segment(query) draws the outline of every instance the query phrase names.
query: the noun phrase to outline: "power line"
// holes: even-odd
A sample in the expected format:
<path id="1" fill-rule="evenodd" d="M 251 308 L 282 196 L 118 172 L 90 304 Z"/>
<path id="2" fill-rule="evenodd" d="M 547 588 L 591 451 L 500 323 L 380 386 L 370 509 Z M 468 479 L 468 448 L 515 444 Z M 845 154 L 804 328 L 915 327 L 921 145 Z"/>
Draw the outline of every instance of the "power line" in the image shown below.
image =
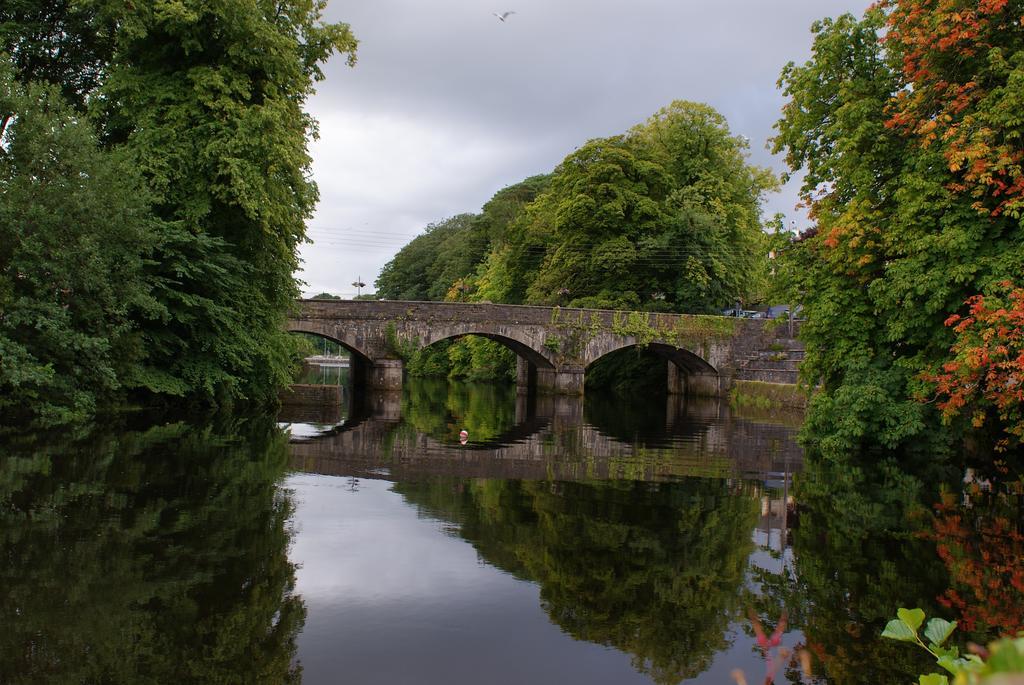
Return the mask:
<path id="1" fill-rule="evenodd" d="M 647 246 L 631 241 L 630 246 L 638 250 L 649 252 L 674 253 L 700 251 L 730 251 L 734 248 L 730 245 L 721 246 L 696 244 L 689 242 L 674 245 L 658 246 Z M 530 250 L 572 249 L 576 250 L 591 249 L 603 246 L 616 239 L 612 238 L 607 240 L 599 240 L 591 239 L 575 240 L 571 243 L 529 244 L 518 246 L 506 244 L 507 246 Z M 332 236 L 323 238 L 314 238 L 314 242 L 339 245 L 382 246 L 394 245 L 394 241 L 380 240 L 358 236 L 347 237 L 339 236 Z"/>
<path id="2" fill-rule="evenodd" d="M 415 235 L 410 235 L 406 232 L 400 232 L 380 230 L 349 229 L 320 227 L 307 227 L 306 231 L 307 235 L 320 235 L 328 239 L 347 239 L 354 238 L 363 240 L 370 239 L 378 239 L 384 241 L 400 240 L 410 242 L 420 238 L 432 236 L 431 234 L 422 232 Z M 460 237 L 456 234 L 448 237 Z"/>
<path id="3" fill-rule="evenodd" d="M 736 255 L 737 251 L 726 248 L 705 248 L 695 247 L 683 249 L 640 250 L 632 256 L 631 261 L 658 262 L 669 264 L 676 263 L 689 257 L 716 258 L 730 258 Z M 525 250 L 525 256 L 536 258 L 554 257 L 556 253 L 581 255 L 594 253 L 595 248 L 583 246 L 566 247 L 538 247 Z M 355 252 L 370 252 L 386 250 L 388 246 L 380 246 L 358 243 L 336 242 L 319 243 L 319 245 L 328 247 L 343 248 Z M 318 243 L 313 243 L 314 248 Z"/>

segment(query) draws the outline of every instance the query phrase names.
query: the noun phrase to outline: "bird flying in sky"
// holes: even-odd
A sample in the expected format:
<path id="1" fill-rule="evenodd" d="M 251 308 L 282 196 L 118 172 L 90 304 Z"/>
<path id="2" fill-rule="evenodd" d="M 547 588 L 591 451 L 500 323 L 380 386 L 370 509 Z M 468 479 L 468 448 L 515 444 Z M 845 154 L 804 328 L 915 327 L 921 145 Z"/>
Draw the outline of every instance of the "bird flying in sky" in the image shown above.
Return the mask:
<path id="1" fill-rule="evenodd" d="M 500 14 L 496 12 L 491 14 L 496 17 L 502 22 L 505 22 L 507 17 L 510 15 L 515 14 L 515 11 L 506 11 Z"/>

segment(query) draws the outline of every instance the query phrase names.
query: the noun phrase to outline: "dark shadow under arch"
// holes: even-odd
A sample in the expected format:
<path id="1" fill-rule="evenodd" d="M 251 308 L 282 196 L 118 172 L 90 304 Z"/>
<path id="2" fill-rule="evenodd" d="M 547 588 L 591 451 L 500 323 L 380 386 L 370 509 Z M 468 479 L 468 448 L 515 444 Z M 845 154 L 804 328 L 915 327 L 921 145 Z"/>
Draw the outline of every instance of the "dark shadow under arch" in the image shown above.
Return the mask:
<path id="1" fill-rule="evenodd" d="M 652 342 L 645 346 L 646 349 L 673 363 L 687 375 L 718 375 L 718 370 L 701 357 L 687 350 L 663 343 Z M 587 365 L 587 370 L 600 360 L 611 354 L 633 347 L 639 347 L 639 345 L 633 344 L 623 346 L 607 352 L 596 358 Z"/>

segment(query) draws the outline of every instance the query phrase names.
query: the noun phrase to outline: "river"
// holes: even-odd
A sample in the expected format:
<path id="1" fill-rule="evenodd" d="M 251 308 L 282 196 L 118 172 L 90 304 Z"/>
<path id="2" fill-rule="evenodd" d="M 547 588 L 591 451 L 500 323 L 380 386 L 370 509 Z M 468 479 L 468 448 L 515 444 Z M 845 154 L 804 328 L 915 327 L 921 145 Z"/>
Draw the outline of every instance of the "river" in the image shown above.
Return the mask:
<path id="1" fill-rule="evenodd" d="M 853 683 L 909 682 L 934 667 L 910 647 L 876 637 L 898 606 L 922 606 L 929 614 L 958 619 L 976 640 L 991 626 L 1021 620 L 1021 498 L 993 476 L 945 470 L 942 489 L 934 473 L 907 473 L 887 463 L 868 471 L 807 462 L 795 440 L 797 417 L 733 412 L 724 401 L 659 397 L 522 398 L 510 387 L 410 380 L 399 395 L 357 395 L 346 389 L 338 409 L 287 407 L 278 415 L 179 421 L 128 416 L 86 430 L 0 437 L 2 524 L 0 683 L 732 683 L 738 669 L 749 683 L 762 683 L 769 668 L 778 682 Z M 758 646 L 751 616 L 770 634 L 784 621 L 770 662 Z"/>

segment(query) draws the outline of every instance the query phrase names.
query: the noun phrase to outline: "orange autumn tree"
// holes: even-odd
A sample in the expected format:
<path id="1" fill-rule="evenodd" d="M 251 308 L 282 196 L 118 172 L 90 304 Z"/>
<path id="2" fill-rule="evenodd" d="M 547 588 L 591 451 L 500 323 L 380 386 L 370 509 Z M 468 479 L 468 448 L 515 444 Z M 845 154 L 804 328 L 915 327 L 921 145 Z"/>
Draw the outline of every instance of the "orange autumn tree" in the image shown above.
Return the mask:
<path id="1" fill-rule="evenodd" d="M 883 0 L 882 5 L 891 9 L 885 43 L 900 46 L 904 79 L 914 87 L 900 91 L 890 104 L 891 117 L 886 124 L 917 140 L 920 146 L 938 148 L 952 177 L 946 186 L 952 194 L 969 198 L 973 209 L 1018 234 L 1022 229 L 1020 221 L 998 222 L 1002 214 L 1018 220 L 1024 207 L 1024 140 L 1024 3 L 1007 0 L 985 0 L 970 2 L 959 0 Z M 940 407 L 947 420 L 967 409 L 976 428 L 997 423 L 1006 432 L 995 441 L 998 450 L 1019 442 L 1024 430 L 1021 401 L 1024 396 L 1024 290 L 1014 289 L 1009 281 L 1001 281 L 988 296 L 979 293 L 967 298 L 968 315 L 953 314 L 945 323 L 954 329 L 957 338 L 940 373 L 923 375 L 936 384 Z"/>
<path id="2" fill-rule="evenodd" d="M 1024 2 L 1005 0 L 881 0 L 880 6 L 890 11 L 884 43 L 901 54 L 903 79 L 909 87 L 898 92 L 889 106 L 892 114 L 888 124 L 927 147 L 937 145 L 955 179 L 949 183 L 950 191 L 970 197 L 976 210 L 996 216 L 1006 213 L 1019 218 L 1024 207 L 1024 176 L 1021 165 L 1024 152 L 1021 139 L 1024 107 Z"/>
<path id="3" fill-rule="evenodd" d="M 979 295 L 990 302 L 1002 282 L 1024 275 L 1024 15 L 1024 0 L 880 0 L 859 20 L 849 15 L 816 23 L 812 59 L 803 65 L 787 65 L 779 82 L 789 99 L 777 127 L 774 150 L 785 153 L 791 169 L 803 172 L 802 196 L 815 223 L 815 234 L 788 252 L 797 265 L 791 296 L 803 302 L 807 320 L 800 333 L 807 347 L 804 380 L 823 389 L 813 398 L 803 435 L 809 448 L 831 458 L 893 450 L 929 458 L 954 450 L 962 440 L 962 425 L 942 420 L 942 412 L 917 398 L 934 395 L 935 386 L 926 382 L 968 346 L 945 321 L 953 314 L 967 314 L 963 303 Z"/>
<path id="4" fill-rule="evenodd" d="M 996 448 L 1000 450 L 1019 445 L 1024 437 L 1024 288 L 1014 288 L 1008 280 L 999 285 L 1006 292 L 1005 297 L 976 295 L 967 301 L 968 316 L 952 315 L 945 323 L 956 331 L 957 338 L 952 350 L 954 357 L 943 365 L 941 372 L 927 377 L 936 385 L 938 404 L 948 420 L 968 410 L 976 428 L 995 424 L 1002 433 L 997 439 Z"/>

